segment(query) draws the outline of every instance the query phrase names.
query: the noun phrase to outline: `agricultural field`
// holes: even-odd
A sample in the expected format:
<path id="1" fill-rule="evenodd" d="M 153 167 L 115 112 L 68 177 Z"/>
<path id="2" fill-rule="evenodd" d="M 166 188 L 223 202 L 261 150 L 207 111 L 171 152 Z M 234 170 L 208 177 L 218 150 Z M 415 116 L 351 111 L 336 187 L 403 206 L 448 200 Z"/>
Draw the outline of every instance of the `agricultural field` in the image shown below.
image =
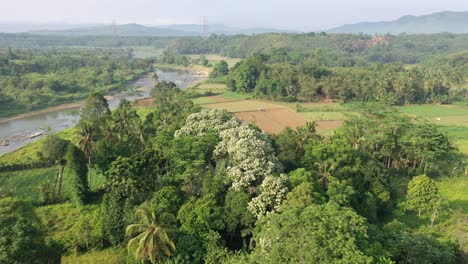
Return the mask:
<path id="1" fill-rule="evenodd" d="M 462 153 L 468 156 L 468 106 L 452 104 L 453 105 L 411 105 L 398 108 L 401 112 L 416 117 L 420 118 L 425 121 L 437 124 L 441 126 L 442 131 L 446 132 L 455 143 Z"/>
<path id="2" fill-rule="evenodd" d="M 322 102 L 314 103 L 310 102 L 302 103 L 295 103 L 271 101 L 251 99 L 249 95 L 239 94 L 228 91 L 224 84 L 202 82 L 191 88 L 190 91 L 200 94 L 193 101 L 205 108 L 213 108 L 224 109 L 232 113 L 237 117 L 245 121 L 256 125 L 266 132 L 276 134 L 280 132 L 286 127 L 295 128 L 303 125 L 308 121 L 315 121 L 317 125 L 317 130 L 319 134 L 328 135 L 335 129 L 341 126 L 344 119 L 348 116 L 355 115 L 356 113 L 352 104 L 341 104 L 334 102 Z M 429 122 L 440 125 L 442 130 L 448 134 L 453 140 L 462 153 L 468 156 L 468 106 L 455 104 L 447 105 L 428 104 L 426 105 L 409 105 L 396 108 L 401 112 L 419 119 L 422 121 Z"/>

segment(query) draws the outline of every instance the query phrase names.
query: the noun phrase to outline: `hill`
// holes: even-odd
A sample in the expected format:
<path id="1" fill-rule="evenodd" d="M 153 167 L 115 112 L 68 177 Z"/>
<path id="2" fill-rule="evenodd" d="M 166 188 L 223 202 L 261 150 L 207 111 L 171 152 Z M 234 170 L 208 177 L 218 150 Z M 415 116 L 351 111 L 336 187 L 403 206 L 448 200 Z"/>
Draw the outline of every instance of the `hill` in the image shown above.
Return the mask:
<path id="1" fill-rule="evenodd" d="M 83 27 L 61 30 L 49 30 L 31 31 L 31 33 L 45 35 L 79 36 L 108 36 L 116 34 L 119 36 L 195 36 L 199 34 L 196 32 L 192 32 L 169 28 L 149 27 L 137 24 L 124 24 L 115 26 L 111 25 L 106 25 L 87 27 Z"/>
<path id="2" fill-rule="evenodd" d="M 329 30 L 330 33 L 364 33 L 373 34 L 377 33 L 384 34 L 388 33 L 393 34 L 399 34 L 403 33 L 414 34 L 429 34 L 445 32 L 456 33 L 468 33 L 468 11 L 462 12 L 446 11 L 420 16 L 414 16 L 408 15 L 392 21 L 372 22 L 364 22 L 353 24 L 348 24 Z"/>
<path id="3" fill-rule="evenodd" d="M 230 27 L 217 24 L 207 25 L 205 29 L 203 25 L 195 24 L 182 24 L 158 26 L 146 26 L 138 24 L 122 24 L 117 26 L 108 25 L 91 26 L 57 30 L 55 29 L 30 31 L 30 33 L 44 35 L 80 36 L 108 36 L 116 34 L 119 36 L 131 37 L 136 36 L 161 37 L 198 36 L 206 34 L 230 35 L 245 34 L 245 35 L 258 34 L 272 32 L 288 32 L 288 31 L 270 28 L 248 28 L 246 29 Z"/>

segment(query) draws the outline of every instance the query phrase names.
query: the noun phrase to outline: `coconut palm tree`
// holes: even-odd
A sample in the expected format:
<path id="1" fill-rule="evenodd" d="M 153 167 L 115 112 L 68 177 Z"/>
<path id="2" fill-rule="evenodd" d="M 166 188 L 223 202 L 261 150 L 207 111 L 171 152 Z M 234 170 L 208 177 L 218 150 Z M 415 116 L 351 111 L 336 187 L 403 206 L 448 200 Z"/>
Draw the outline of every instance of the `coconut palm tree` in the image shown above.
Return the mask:
<path id="1" fill-rule="evenodd" d="M 79 127 L 75 134 L 75 141 L 76 143 L 79 147 L 85 154 L 88 162 L 88 182 L 90 188 L 91 186 L 91 166 L 92 156 L 96 143 L 97 129 L 95 128 L 91 125 L 87 123 L 82 123 Z"/>
<path id="2" fill-rule="evenodd" d="M 166 228 L 159 224 L 156 216 L 156 212 L 152 211 L 147 208 L 141 208 L 136 211 L 143 223 L 129 225 L 126 229 L 126 237 L 133 237 L 128 243 L 128 252 L 135 248 L 135 258 L 141 261 L 149 260 L 152 264 L 156 263 L 156 258 L 159 263 L 162 263 L 163 255 L 170 256 L 172 251 L 176 249 L 174 242 L 169 237 L 166 231 Z"/>

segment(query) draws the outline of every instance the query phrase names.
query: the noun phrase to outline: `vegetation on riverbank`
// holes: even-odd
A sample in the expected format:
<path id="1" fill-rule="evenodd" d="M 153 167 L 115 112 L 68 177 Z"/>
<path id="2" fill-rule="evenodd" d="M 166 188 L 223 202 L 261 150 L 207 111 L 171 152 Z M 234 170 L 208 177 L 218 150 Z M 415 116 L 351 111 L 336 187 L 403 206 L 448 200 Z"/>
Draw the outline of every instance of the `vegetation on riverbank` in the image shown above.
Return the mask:
<path id="1" fill-rule="evenodd" d="M 33 51 L 10 50 L 4 54 L 0 54 L 0 117 L 6 117 L 85 99 L 90 92 L 101 92 L 105 93 L 124 89 L 129 83 L 151 70 L 152 60 L 133 59 L 127 54 L 113 54 L 110 50 L 95 49 L 68 49 Z"/>
<path id="2" fill-rule="evenodd" d="M 236 77 L 249 84 L 250 61 L 266 55 L 277 59 L 262 62 L 271 76 L 261 78 L 279 82 L 266 86 L 288 90 L 297 73 L 277 69 L 299 69 L 308 65 L 290 62 L 294 52 L 281 57 L 275 52 L 239 62 L 219 63 L 208 56 L 187 57 L 195 66 L 182 65 L 172 67 L 213 70 L 212 78 L 183 91 L 170 82 L 157 82 L 150 98 L 140 108 L 125 100 L 112 112 L 102 94 L 92 94 L 86 102 L 77 126 L 0 157 L 0 165 L 41 161 L 47 168 L 4 171 L 0 175 L 0 215 L 0 231 L 20 242 L 36 241 L 42 245 L 40 254 L 30 246 L 25 246 L 19 259 L 26 257 L 49 261 L 59 258 L 65 263 L 107 262 L 112 263 L 160 262 L 165 263 L 284 263 L 290 262 L 329 263 L 340 261 L 352 263 L 465 263 L 468 252 L 466 236 L 467 198 L 464 192 L 468 183 L 466 172 L 467 145 L 468 123 L 466 105 L 409 104 L 375 100 L 344 100 L 317 97 L 318 102 L 278 101 L 276 96 L 264 97 L 255 92 L 230 90 L 229 80 Z M 399 67 L 393 65 L 375 65 L 363 72 L 361 82 L 368 82 L 375 70 Z M 4 248 L 10 258 L 16 258 L 18 249 L 0 241 L 0 250 Z M 341 90 L 355 91 L 361 88 L 354 80 Z M 183 56 L 166 53 L 167 59 L 184 62 Z M 319 64 L 311 68 L 326 71 L 338 69 Z M 364 69 L 350 66 L 338 68 L 344 71 Z M 315 71 L 303 71 L 301 77 L 314 76 Z M 22 215 L 34 215 L 27 222 Z M 23 202 L 21 209 L 10 209 Z"/>

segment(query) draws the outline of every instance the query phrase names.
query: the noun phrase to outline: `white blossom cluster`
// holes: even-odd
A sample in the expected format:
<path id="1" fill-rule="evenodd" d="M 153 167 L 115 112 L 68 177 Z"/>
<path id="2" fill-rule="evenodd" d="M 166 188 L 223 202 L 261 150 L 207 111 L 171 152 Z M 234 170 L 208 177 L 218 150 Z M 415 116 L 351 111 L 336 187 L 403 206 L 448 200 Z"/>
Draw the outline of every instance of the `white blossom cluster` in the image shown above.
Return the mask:
<path id="1" fill-rule="evenodd" d="M 284 174 L 278 177 L 269 176 L 264 179 L 260 187 L 261 194 L 251 200 L 248 205 L 248 210 L 259 219 L 267 214 L 271 213 L 275 213 L 282 202 L 286 197 L 288 190 L 287 185 L 288 177 Z"/>
<path id="2" fill-rule="evenodd" d="M 212 109 L 210 110 L 204 110 L 200 112 L 192 114 L 188 116 L 185 125 L 181 129 L 175 132 L 175 137 L 178 137 L 182 135 L 190 135 L 199 136 L 207 134 L 209 131 L 213 131 L 219 133 L 224 130 L 235 127 L 239 126 L 242 122 L 237 119 L 232 117 L 227 111 L 219 109 Z"/>
<path id="3" fill-rule="evenodd" d="M 220 132 L 221 141 L 217 146 L 214 152 L 214 156 L 220 158 L 222 157 L 227 158 L 228 162 L 226 173 L 232 181 L 232 190 L 241 191 L 251 186 L 254 186 L 263 180 L 266 176 L 271 175 L 278 171 L 278 161 L 274 154 L 274 151 L 266 135 L 250 127 L 247 124 L 243 123 L 238 126 Z"/>
<path id="4" fill-rule="evenodd" d="M 219 133 L 221 140 L 214 152 L 214 158 L 222 158 L 226 160 L 228 165 L 226 169 L 226 173 L 232 182 L 232 189 L 240 191 L 254 186 L 263 180 L 267 175 L 271 175 L 279 170 L 279 163 L 274 154 L 274 151 L 266 135 L 252 128 L 247 124 L 232 116 L 224 110 L 212 109 L 192 114 L 187 118 L 186 125 L 176 132 L 175 136 L 188 135 L 203 135 L 210 131 L 214 131 Z"/>
<path id="5" fill-rule="evenodd" d="M 260 250 L 261 249 L 262 254 L 267 254 L 270 249 L 272 246 L 272 240 L 269 238 L 264 237 L 260 237 L 258 240 Z"/>

